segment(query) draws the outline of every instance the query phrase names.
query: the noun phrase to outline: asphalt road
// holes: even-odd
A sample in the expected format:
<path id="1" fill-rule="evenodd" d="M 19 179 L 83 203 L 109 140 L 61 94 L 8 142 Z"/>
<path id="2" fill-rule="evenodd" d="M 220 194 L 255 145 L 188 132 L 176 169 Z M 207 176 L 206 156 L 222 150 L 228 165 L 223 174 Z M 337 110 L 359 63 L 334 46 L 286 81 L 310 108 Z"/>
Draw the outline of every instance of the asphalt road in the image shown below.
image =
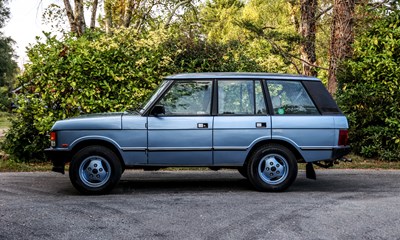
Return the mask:
<path id="1" fill-rule="evenodd" d="M 263 193 L 254 191 L 248 182 L 235 171 L 156 172 L 126 171 L 123 175 L 120 183 L 110 195 L 98 196 L 80 196 L 70 184 L 68 176 L 55 173 L 0 173 L 0 239 L 168 239 L 344 239 L 400 239 L 400 171 L 356 170 L 317 170 L 317 181 L 306 179 L 304 172 L 300 172 L 296 182 L 288 191 L 281 193 Z"/>

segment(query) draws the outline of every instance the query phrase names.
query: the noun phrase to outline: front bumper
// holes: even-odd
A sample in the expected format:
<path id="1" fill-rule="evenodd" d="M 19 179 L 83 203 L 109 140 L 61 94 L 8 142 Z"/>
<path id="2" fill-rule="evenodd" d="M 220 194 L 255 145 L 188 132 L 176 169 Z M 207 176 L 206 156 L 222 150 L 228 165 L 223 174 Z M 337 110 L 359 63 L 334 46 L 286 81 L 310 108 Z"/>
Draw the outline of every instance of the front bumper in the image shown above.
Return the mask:
<path id="1" fill-rule="evenodd" d="M 44 151 L 46 155 L 47 159 L 51 161 L 53 165 L 52 171 L 57 172 L 64 174 L 65 172 L 65 164 L 70 161 L 70 152 L 66 150 L 62 150 L 53 148 L 48 148 L 44 150 Z"/>

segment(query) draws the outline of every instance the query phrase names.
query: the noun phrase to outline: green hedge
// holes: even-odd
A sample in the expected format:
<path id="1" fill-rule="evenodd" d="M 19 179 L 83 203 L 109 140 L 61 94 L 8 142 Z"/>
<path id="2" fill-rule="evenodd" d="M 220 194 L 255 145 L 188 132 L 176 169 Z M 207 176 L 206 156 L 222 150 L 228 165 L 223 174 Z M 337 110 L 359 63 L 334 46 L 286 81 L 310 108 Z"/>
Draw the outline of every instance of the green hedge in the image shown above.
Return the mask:
<path id="1" fill-rule="evenodd" d="M 339 78 L 340 88 L 338 95 L 338 99 L 342 110 L 348 115 L 350 122 L 350 134 L 352 147 L 354 152 L 366 157 L 377 158 L 387 160 L 400 160 L 400 41 L 400 12 L 395 11 L 386 15 L 379 20 L 375 21 L 371 29 L 363 34 L 358 40 L 355 45 L 355 54 L 353 60 L 346 62 L 343 66 L 345 70 Z"/>
<path id="2" fill-rule="evenodd" d="M 44 161 L 43 149 L 50 146 L 46 134 L 56 120 L 63 119 L 85 113 L 124 111 L 139 106 L 148 96 L 159 83 L 163 77 L 175 73 L 183 72 L 232 71 L 261 71 L 257 64 L 248 58 L 236 43 L 221 44 L 206 42 L 200 39 L 191 39 L 184 35 L 162 30 L 155 31 L 144 34 L 138 34 L 132 30 L 123 29 L 115 32 L 110 36 L 100 32 L 90 32 L 82 37 L 66 36 L 61 41 L 47 34 L 46 42 L 38 42 L 29 50 L 28 55 L 31 63 L 26 65 L 24 74 L 19 78 L 20 84 L 23 88 L 23 93 L 19 95 L 17 115 L 7 135 L 2 147 L 13 158 L 20 161 Z"/>

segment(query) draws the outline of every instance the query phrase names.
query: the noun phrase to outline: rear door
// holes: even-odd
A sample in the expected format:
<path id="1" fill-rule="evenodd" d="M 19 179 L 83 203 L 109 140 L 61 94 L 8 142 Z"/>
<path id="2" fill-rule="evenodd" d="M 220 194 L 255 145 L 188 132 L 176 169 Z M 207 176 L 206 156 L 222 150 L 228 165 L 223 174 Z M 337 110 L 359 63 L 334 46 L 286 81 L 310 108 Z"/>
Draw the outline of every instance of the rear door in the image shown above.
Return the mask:
<path id="1" fill-rule="evenodd" d="M 213 138 L 214 154 L 214 165 L 227 166 L 242 166 L 246 158 L 250 146 L 258 141 L 271 138 L 271 121 L 270 117 L 267 113 L 263 88 L 260 80 L 238 80 L 217 80 L 217 113 L 214 119 L 214 134 Z"/>

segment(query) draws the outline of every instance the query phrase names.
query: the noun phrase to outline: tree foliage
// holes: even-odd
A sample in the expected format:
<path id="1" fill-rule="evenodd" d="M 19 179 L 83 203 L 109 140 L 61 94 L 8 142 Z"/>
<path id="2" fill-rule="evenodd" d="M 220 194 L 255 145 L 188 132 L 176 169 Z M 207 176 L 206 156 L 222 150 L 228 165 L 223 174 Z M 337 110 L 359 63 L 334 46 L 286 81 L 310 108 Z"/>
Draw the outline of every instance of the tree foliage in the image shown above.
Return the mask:
<path id="1" fill-rule="evenodd" d="M 351 130 L 350 134 L 353 150 L 358 154 L 368 157 L 376 157 L 381 159 L 394 160 L 400 159 L 400 84 L 399 80 L 400 72 L 400 11 L 396 10 L 392 12 L 382 12 L 379 19 L 375 19 L 373 25 L 363 34 L 358 39 L 355 45 L 355 53 L 353 59 L 346 62 L 344 66 L 345 71 L 339 76 L 340 91 L 338 95 L 342 110 L 349 116 Z"/>
<path id="2" fill-rule="evenodd" d="M 4 36 L 0 30 L 0 111 L 5 111 L 10 109 L 9 93 L 13 87 L 14 77 L 18 69 L 17 65 L 13 58 L 14 56 L 14 51 L 12 47 L 14 41 L 9 37 Z M 5 25 L 6 21 L 9 17 L 10 12 L 6 5 L 7 1 L 0 0 L 0 29 Z"/>
<path id="3" fill-rule="evenodd" d="M 122 28 L 133 28 L 138 31 L 153 30 L 162 27 L 168 28 L 175 20 L 181 17 L 181 12 L 192 11 L 196 12 L 196 3 L 200 0 L 72 0 L 63 0 L 63 7 L 56 4 L 51 4 L 49 9 L 46 12 L 45 17 L 50 18 L 54 17 L 58 19 L 62 19 L 68 23 L 70 31 L 80 37 L 88 29 L 94 29 L 98 26 L 110 35 L 115 29 Z M 89 21 L 84 17 L 91 15 Z M 58 13 L 56 8 L 64 10 Z"/>
<path id="4" fill-rule="evenodd" d="M 264 69 L 264 71 L 273 72 L 295 73 L 300 71 L 292 59 L 299 56 L 299 36 L 291 20 L 291 6 L 284 0 L 273 1 L 251 0 L 246 2 L 235 0 L 216 0 L 214 1 L 206 1 L 200 12 L 200 22 L 202 27 L 201 31 L 206 35 L 208 39 L 219 42 L 239 41 L 243 47 L 247 49 L 248 54 L 260 64 Z"/>
<path id="5" fill-rule="evenodd" d="M 6 21 L 9 17 L 10 15 L 10 11 L 6 4 L 8 3 L 8 0 L 0 0 L 0 28 L 4 27 L 4 25 Z"/>
<path id="6" fill-rule="evenodd" d="M 48 147 L 48 140 L 45 135 L 55 121 L 61 119 L 87 113 L 124 111 L 136 108 L 144 101 L 160 81 L 162 76 L 183 72 L 222 71 L 260 71 L 256 63 L 247 58 L 245 53 L 230 50 L 241 48 L 233 43 L 227 44 L 209 43 L 203 40 L 187 38 L 183 35 L 162 29 L 144 34 L 131 29 L 121 29 L 110 35 L 100 32 L 87 32 L 79 38 L 68 36 L 60 41 L 48 34 L 45 42 L 38 42 L 29 50 L 28 55 L 31 62 L 25 66 L 25 71 L 19 78 L 20 84 L 24 87 L 18 103 L 17 117 L 7 135 L 3 148 L 14 157 L 19 160 L 28 161 L 34 159 L 43 160 L 43 149 Z"/>

